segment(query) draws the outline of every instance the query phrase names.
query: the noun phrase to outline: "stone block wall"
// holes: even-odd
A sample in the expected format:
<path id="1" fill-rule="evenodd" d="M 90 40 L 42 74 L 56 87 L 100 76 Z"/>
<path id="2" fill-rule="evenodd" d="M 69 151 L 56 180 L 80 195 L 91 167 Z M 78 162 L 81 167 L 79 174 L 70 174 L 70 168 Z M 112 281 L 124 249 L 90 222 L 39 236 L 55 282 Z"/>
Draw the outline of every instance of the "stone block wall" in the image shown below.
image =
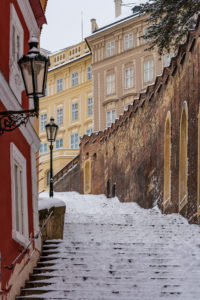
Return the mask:
<path id="1" fill-rule="evenodd" d="M 116 195 L 122 202 L 135 201 L 145 208 L 150 208 L 156 202 L 164 213 L 180 212 L 184 216 L 188 218 L 190 222 L 197 223 L 199 219 L 199 206 L 198 191 L 199 185 L 198 180 L 200 172 L 198 168 L 198 133 L 200 129 L 198 125 L 200 90 L 200 42 L 199 37 L 200 29 L 198 20 L 196 29 L 188 33 L 187 41 L 179 47 L 177 56 L 173 58 L 169 67 L 164 69 L 162 75 L 158 77 L 153 85 L 149 86 L 145 92 L 140 94 L 139 98 L 134 100 L 133 104 L 129 108 L 111 127 L 104 131 L 94 133 L 90 136 L 85 136 L 81 139 L 80 150 L 79 170 L 77 170 L 76 178 L 79 178 L 79 185 L 76 190 L 83 193 L 85 180 L 84 175 L 84 165 L 88 159 L 91 163 L 91 194 L 105 194 L 109 197 Z M 181 119 L 185 108 L 187 112 L 187 128 L 186 132 L 187 144 L 187 191 L 185 205 L 180 207 L 180 170 L 184 162 L 180 160 Z M 166 206 L 163 205 L 164 189 L 164 170 L 165 154 L 164 150 L 165 140 L 165 125 L 168 114 L 171 120 L 170 129 L 170 161 L 171 165 L 169 174 L 171 183 L 169 200 Z M 66 175 L 65 182 L 70 182 L 70 176 Z"/>

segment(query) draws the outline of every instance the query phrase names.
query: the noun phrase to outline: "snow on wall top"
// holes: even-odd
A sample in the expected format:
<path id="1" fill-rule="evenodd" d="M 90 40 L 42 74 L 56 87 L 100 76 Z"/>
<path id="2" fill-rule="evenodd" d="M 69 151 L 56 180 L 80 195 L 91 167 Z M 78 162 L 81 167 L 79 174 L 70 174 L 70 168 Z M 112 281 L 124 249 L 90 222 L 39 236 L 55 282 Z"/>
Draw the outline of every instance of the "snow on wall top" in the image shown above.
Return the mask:
<path id="1" fill-rule="evenodd" d="M 47 196 L 48 194 L 48 192 L 44 192 L 46 193 L 42 193 L 42 197 L 40 196 L 39 195 L 38 208 L 39 212 L 41 210 L 48 209 L 48 210 L 53 207 L 59 207 L 66 206 L 65 202 L 61 199 L 55 198 L 56 197 L 51 198 Z"/>

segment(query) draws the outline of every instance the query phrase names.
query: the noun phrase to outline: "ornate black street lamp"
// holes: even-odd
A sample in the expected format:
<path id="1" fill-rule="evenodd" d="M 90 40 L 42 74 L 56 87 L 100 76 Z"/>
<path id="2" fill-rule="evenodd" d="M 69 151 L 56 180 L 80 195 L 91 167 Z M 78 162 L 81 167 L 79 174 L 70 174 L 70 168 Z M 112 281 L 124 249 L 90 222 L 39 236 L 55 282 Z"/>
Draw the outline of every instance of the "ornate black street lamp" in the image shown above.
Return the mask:
<path id="1" fill-rule="evenodd" d="M 18 64 L 20 68 L 27 96 L 34 101 L 34 109 L 15 111 L 6 111 L 0 112 L 0 136 L 6 131 L 12 131 L 22 125 L 22 124 L 26 125 L 30 117 L 34 117 L 34 116 L 38 117 L 39 113 L 39 103 L 38 98 L 45 96 L 45 90 L 48 68 L 49 64 L 50 65 L 48 57 L 39 53 L 37 46 L 38 46 L 38 42 L 37 38 L 30 38 L 29 44 L 30 50 L 29 48 L 28 54 L 19 59 Z"/>
<path id="2" fill-rule="evenodd" d="M 50 185 L 49 196 L 52 197 L 53 197 L 53 156 L 52 158 L 53 150 L 53 142 L 55 142 L 56 137 L 58 130 L 58 125 L 54 123 L 54 119 L 55 118 L 51 117 L 50 122 L 44 127 L 46 127 L 46 131 L 47 137 L 48 142 L 50 142 L 49 149 L 50 147 Z"/>

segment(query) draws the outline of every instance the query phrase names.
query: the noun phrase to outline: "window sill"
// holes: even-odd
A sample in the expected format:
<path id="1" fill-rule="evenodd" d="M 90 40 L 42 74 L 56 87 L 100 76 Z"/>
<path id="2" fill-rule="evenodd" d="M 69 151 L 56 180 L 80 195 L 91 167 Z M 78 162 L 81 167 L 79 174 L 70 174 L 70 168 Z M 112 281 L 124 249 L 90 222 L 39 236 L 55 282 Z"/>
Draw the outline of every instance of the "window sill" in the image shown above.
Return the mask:
<path id="1" fill-rule="evenodd" d="M 112 102 L 116 102 L 120 100 L 117 98 L 109 98 L 105 100 L 104 99 L 103 104 L 104 106 Z"/>
<path id="2" fill-rule="evenodd" d="M 92 116 L 91 114 L 91 116 L 87 118 L 84 122 L 84 126 L 85 125 L 92 122 L 93 121 Z"/>
<path id="3" fill-rule="evenodd" d="M 121 99 L 122 100 L 126 98 L 131 96 L 136 97 L 138 96 L 138 94 L 133 92 L 128 92 L 122 96 Z M 126 91 L 127 91 L 127 90 L 126 89 Z"/>
<path id="4" fill-rule="evenodd" d="M 81 127 L 81 123 L 79 122 L 74 122 L 76 123 L 72 123 L 72 124 L 68 126 L 68 131 L 76 127 Z"/>
<path id="5" fill-rule="evenodd" d="M 27 246 L 29 242 L 28 238 L 22 235 L 14 229 L 12 231 L 12 236 L 13 240 L 14 240 L 22 246 L 25 247 Z"/>

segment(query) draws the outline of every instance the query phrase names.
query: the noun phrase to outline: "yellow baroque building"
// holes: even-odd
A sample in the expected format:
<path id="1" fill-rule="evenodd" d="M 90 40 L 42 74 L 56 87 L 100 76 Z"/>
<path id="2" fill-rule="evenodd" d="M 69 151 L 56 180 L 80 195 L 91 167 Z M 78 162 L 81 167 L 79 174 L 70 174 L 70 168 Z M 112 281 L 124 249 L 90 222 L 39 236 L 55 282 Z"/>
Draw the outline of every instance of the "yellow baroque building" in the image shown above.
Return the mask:
<path id="1" fill-rule="evenodd" d="M 85 42 L 84 41 L 77 44 L 54 53 L 50 54 L 50 59 L 51 65 L 48 74 L 46 92 L 46 96 L 40 100 L 40 110 L 39 131 L 39 135 L 41 142 L 39 157 L 39 192 L 49 189 L 49 177 L 50 159 L 49 146 L 46 137 L 45 125 L 50 121 L 50 117 L 53 116 L 59 128 L 53 151 L 53 169 L 55 174 L 76 156 L 79 152 L 79 137 L 85 134 L 90 134 L 93 130 L 93 108 L 92 85 L 92 81 L 91 54 Z"/>

